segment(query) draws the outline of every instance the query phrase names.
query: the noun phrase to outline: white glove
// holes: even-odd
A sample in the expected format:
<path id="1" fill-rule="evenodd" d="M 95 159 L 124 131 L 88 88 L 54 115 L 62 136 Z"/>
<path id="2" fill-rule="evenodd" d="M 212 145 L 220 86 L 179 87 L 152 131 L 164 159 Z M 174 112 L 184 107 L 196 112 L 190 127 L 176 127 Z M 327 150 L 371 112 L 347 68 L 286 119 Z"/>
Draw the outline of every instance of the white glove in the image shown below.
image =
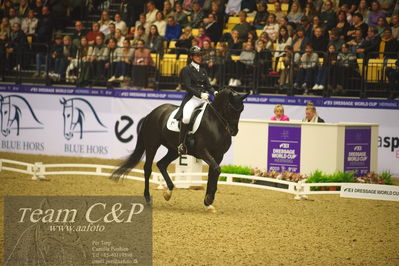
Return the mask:
<path id="1" fill-rule="evenodd" d="M 209 96 L 207 93 L 201 93 L 201 99 L 204 100 L 208 100 Z"/>
<path id="2" fill-rule="evenodd" d="M 214 92 L 214 96 L 216 96 L 218 93 L 219 92 L 215 90 Z"/>

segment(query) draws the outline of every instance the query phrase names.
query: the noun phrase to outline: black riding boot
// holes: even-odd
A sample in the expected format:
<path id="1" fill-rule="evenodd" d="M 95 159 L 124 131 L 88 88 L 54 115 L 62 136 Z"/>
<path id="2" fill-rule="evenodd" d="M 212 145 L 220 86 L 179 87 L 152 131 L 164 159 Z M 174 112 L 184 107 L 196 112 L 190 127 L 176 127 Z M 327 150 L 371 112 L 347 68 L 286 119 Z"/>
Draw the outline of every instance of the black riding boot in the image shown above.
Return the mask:
<path id="1" fill-rule="evenodd" d="M 179 141 L 180 145 L 178 147 L 178 153 L 179 155 L 183 155 L 187 153 L 186 140 L 187 135 L 188 133 L 188 129 L 189 125 L 182 122 L 181 121 L 181 126 L 180 130 Z"/>

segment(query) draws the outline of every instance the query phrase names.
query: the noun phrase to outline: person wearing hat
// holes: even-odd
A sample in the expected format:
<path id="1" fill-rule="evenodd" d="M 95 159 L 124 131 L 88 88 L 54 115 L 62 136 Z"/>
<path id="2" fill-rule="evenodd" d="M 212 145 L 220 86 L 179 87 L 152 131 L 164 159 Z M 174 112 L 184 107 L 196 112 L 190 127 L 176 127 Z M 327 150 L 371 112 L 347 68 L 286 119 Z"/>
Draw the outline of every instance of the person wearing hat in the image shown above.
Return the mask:
<path id="1" fill-rule="evenodd" d="M 192 113 L 196 107 L 207 101 L 209 97 L 209 93 L 216 95 L 217 93 L 210 84 L 206 70 L 200 66 L 202 59 L 202 49 L 197 46 L 192 46 L 189 51 L 191 62 L 180 71 L 180 82 L 183 89 L 187 91 L 182 103 L 174 119 L 181 121 L 180 133 L 178 151 L 180 155 L 187 153 L 186 143 L 186 137 L 189 129 L 188 125 L 190 121 Z"/>

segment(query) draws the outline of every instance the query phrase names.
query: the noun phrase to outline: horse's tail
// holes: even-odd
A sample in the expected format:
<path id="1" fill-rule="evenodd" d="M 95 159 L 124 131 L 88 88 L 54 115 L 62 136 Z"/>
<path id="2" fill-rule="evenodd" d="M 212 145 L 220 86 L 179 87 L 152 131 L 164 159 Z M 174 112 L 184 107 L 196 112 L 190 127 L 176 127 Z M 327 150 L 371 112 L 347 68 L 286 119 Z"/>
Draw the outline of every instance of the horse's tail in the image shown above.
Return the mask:
<path id="1" fill-rule="evenodd" d="M 121 177 L 125 176 L 128 172 L 137 165 L 143 156 L 145 150 L 144 143 L 144 134 L 142 130 L 141 129 L 146 117 L 143 117 L 139 122 L 137 126 L 137 134 L 138 136 L 136 145 L 135 149 L 131 155 L 125 160 L 119 168 L 114 171 L 110 177 L 110 179 L 111 179 L 117 182 L 120 178 Z"/>

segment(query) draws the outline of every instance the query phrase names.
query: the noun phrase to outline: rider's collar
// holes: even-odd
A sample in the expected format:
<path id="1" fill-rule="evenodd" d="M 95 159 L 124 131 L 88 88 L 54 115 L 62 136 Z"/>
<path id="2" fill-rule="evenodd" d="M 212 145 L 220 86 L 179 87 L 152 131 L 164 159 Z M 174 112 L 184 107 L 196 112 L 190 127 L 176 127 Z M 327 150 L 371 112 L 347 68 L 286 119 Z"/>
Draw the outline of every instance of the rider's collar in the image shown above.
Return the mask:
<path id="1" fill-rule="evenodd" d="M 192 60 L 191 64 L 198 72 L 200 69 L 200 65 L 193 61 Z"/>

